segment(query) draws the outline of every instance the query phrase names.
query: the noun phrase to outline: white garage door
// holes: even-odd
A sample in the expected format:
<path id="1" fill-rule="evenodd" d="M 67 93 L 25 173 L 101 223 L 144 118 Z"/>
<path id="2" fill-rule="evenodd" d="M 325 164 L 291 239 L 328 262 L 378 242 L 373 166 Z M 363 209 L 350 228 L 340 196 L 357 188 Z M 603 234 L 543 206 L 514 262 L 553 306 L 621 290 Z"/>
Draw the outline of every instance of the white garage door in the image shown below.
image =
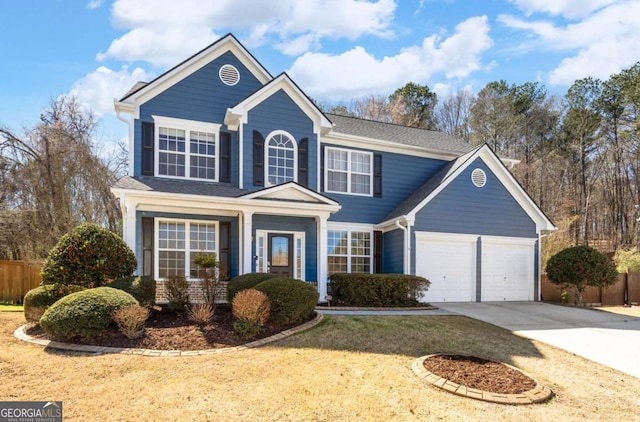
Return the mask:
<path id="1" fill-rule="evenodd" d="M 535 241 L 527 239 L 491 237 L 482 236 L 482 280 L 481 301 L 523 301 L 534 300 L 534 290 L 535 276 L 534 265 Z"/>
<path id="2" fill-rule="evenodd" d="M 440 234 L 416 232 L 416 274 L 426 278 L 432 283 L 421 301 L 426 302 L 462 302 L 475 301 L 475 290 L 476 244 L 477 236 L 448 234 Z"/>

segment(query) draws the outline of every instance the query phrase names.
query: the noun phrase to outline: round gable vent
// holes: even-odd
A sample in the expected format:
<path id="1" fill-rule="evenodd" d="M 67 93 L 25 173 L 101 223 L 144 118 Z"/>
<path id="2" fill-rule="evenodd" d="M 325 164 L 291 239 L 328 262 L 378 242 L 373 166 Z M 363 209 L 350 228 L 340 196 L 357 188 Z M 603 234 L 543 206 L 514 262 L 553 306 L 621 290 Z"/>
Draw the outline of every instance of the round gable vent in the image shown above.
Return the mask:
<path id="1" fill-rule="evenodd" d="M 485 172 L 481 169 L 477 168 L 472 171 L 471 176 L 472 183 L 477 187 L 479 188 L 483 187 L 486 183 L 486 176 Z"/>
<path id="2" fill-rule="evenodd" d="M 225 64 L 220 68 L 219 72 L 220 80 L 227 85 L 231 86 L 235 85 L 239 82 L 240 76 L 239 71 L 233 65 Z"/>

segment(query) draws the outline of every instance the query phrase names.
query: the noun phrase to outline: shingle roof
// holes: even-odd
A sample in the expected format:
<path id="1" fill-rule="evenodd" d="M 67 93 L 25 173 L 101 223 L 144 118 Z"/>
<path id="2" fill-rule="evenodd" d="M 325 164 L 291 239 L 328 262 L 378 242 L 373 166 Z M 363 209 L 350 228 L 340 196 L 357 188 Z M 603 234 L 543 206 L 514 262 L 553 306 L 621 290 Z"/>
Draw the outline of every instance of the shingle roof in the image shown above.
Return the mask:
<path id="1" fill-rule="evenodd" d="M 212 183 L 184 180 L 177 180 L 148 177 L 135 177 L 125 176 L 118 180 L 113 188 L 118 189 L 123 189 L 152 192 L 151 191 L 170 193 L 223 197 L 238 197 L 249 192 L 248 190 L 242 190 L 237 187 Z"/>
<path id="2" fill-rule="evenodd" d="M 443 132 L 409 127 L 400 125 L 369 120 L 335 114 L 328 113 L 327 116 L 334 124 L 333 132 L 393 142 L 406 145 L 421 147 L 432 151 L 445 152 L 456 154 L 463 154 L 475 148 L 470 144 L 457 139 Z"/>

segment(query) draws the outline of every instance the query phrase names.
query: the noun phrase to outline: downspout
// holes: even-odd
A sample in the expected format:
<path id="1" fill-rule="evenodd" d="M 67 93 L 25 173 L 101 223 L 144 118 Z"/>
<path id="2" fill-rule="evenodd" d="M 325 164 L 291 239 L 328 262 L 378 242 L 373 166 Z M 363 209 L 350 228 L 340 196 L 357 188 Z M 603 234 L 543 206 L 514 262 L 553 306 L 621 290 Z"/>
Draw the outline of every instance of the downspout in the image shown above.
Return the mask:
<path id="1" fill-rule="evenodd" d="M 407 226 L 403 226 L 399 219 L 395 221 L 395 225 L 402 230 L 403 230 L 405 234 L 403 243 L 405 253 L 403 265 L 403 274 L 409 274 L 411 269 L 410 265 L 411 261 L 411 250 L 410 233 L 409 229 L 410 225 L 407 221 Z"/>

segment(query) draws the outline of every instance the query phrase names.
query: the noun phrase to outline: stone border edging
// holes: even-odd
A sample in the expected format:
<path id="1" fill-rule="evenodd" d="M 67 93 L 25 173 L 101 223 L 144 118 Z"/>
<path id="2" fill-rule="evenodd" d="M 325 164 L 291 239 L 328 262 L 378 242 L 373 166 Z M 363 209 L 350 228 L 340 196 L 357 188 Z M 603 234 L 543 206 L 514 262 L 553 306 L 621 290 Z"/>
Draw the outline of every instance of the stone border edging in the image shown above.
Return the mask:
<path id="1" fill-rule="evenodd" d="M 19 327 L 14 331 L 14 336 L 18 339 L 30 343 L 54 349 L 82 352 L 87 353 L 137 355 L 154 357 L 175 356 L 198 356 L 215 354 L 233 352 L 259 347 L 272 342 L 283 339 L 297 333 L 313 327 L 322 321 L 323 317 L 322 313 L 316 312 L 314 319 L 298 326 L 283 331 L 272 336 L 268 337 L 238 346 L 215 349 L 189 351 L 173 350 L 163 350 L 128 348 L 121 348 L 91 345 L 86 345 L 67 343 L 49 340 L 37 339 L 30 336 L 25 332 L 26 324 Z"/>
<path id="2" fill-rule="evenodd" d="M 493 403 L 515 405 L 531 404 L 544 402 L 553 396 L 553 390 L 539 384 L 537 380 L 514 366 L 503 363 L 500 363 L 508 367 L 517 370 L 535 381 L 536 385 L 534 389 L 518 394 L 506 394 L 494 393 L 467 387 L 453 382 L 439 376 L 427 370 L 424 365 L 424 361 L 430 357 L 442 355 L 443 354 L 433 354 L 417 358 L 412 365 L 413 372 L 421 379 L 425 382 L 450 393 L 465 397 Z"/>

